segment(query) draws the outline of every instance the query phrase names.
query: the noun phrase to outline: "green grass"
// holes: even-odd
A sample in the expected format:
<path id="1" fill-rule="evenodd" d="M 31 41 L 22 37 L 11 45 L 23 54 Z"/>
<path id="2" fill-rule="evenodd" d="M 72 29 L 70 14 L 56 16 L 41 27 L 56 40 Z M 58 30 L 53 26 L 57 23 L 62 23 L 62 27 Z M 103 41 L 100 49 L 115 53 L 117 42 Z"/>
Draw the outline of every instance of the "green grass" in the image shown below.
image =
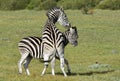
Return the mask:
<path id="1" fill-rule="evenodd" d="M 46 11 L 34 11 L 22 10 L 20 11 L 0 11 L 0 63 L 0 81 L 120 81 L 120 15 L 120 11 L 102 10 L 95 10 L 93 15 L 85 15 L 80 12 L 82 11 L 76 10 L 68 10 L 64 12 L 66 12 L 71 23 L 71 24 L 76 26 L 78 30 L 79 38 L 78 40 L 79 44 L 77 47 L 73 47 L 69 44 L 65 49 L 65 56 L 69 61 L 72 71 L 72 75 L 69 75 L 66 79 L 63 75 L 60 69 L 59 65 L 59 61 L 56 62 L 56 69 L 55 67 L 56 76 L 52 76 L 51 74 L 51 70 L 50 65 L 45 76 L 41 77 L 40 75 L 43 69 L 43 64 L 41 63 L 37 60 L 32 60 L 32 61 L 29 66 L 30 72 L 31 72 L 31 76 L 26 75 L 24 70 L 23 69 L 23 74 L 21 75 L 18 74 L 18 70 L 17 63 L 20 58 L 20 56 L 17 45 L 20 40 L 24 37 L 29 36 L 41 36 L 42 30 L 47 18 L 45 15 Z M 101 68 L 89 68 L 89 66 L 95 64 L 95 62 L 101 63 L 102 64 L 106 64 L 111 65 L 109 69 L 105 67 Z M 65 29 L 57 23 L 57 27 L 62 31 L 66 30 Z"/>

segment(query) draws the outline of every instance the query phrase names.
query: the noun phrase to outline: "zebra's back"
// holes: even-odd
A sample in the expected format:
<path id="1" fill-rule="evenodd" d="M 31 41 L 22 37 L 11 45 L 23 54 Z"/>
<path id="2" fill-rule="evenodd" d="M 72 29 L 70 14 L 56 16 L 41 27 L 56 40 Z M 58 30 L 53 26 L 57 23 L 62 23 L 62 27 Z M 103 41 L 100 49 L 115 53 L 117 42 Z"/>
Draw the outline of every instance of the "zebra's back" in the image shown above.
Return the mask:
<path id="1" fill-rule="evenodd" d="M 32 56 L 34 58 L 42 58 L 42 46 L 41 48 L 42 44 L 41 46 L 42 42 L 41 38 L 37 37 L 33 37 L 29 36 L 30 37 L 26 37 L 21 40 L 18 44 L 19 49 L 21 53 L 21 54 L 26 53 L 26 52 L 30 54 L 30 56 Z"/>
<path id="2" fill-rule="evenodd" d="M 52 21 L 48 20 L 45 26 L 45 28 L 43 32 L 42 39 L 42 41 L 45 47 L 46 44 L 46 47 L 44 48 L 49 48 L 47 50 L 51 51 L 51 49 L 53 49 L 58 48 L 61 44 L 62 43 L 64 42 L 64 38 L 63 34 L 55 25 Z"/>

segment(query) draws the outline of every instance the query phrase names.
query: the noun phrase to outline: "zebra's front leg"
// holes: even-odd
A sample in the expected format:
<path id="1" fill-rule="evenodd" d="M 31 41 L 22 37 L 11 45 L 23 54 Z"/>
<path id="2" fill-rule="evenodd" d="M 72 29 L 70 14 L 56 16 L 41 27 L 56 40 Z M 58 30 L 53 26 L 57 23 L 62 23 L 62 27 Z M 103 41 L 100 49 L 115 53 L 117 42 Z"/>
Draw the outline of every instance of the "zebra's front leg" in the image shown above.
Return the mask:
<path id="1" fill-rule="evenodd" d="M 61 62 L 60 66 L 63 73 L 66 78 L 67 76 L 67 75 L 64 69 L 64 65 L 65 61 L 64 60 L 64 56 L 62 57 L 60 57 L 60 64 Z"/>
<path id="2" fill-rule="evenodd" d="M 68 74 L 71 74 L 71 71 L 68 60 L 67 59 L 63 59 L 65 60 L 66 67 L 67 65 Z"/>
<path id="3" fill-rule="evenodd" d="M 55 57 L 54 57 L 51 62 L 52 74 L 54 77 L 55 73 L 54 69 L 55 65 Z"/>

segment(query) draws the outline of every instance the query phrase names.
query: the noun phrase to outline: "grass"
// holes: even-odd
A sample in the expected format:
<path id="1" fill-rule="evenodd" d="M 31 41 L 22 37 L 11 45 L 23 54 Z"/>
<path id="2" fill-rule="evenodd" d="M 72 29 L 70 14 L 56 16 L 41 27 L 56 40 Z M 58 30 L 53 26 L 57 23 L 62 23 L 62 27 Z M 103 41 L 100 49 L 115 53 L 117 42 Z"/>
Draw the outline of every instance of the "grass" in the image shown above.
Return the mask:
<path id="1" fill-rule="evenodd" d="M 79 45 L 77 47 L 73 47 L 69 44 L 65 49 L 65 56 L 69 61 L 72 70 L 72 74 L 67 77 L 67 78 L 63 77 L 63 75 L 59 67 L 59 61 L 56 62 L 56 69 L 55 67 L 56 76 L 52 76 L 51 74 L 51 70 L 50 65 L 45 76 L 41 77 L 40 75 L 43 69 L 43 64 L 41 63 L 37 60 L 32 60 L 32 61 L 29 66 L 30 72 L 31 72 L 31 76 L 26 75 L 24 70 L 23 69 L 23 74 L 21 75 L 18 74 L 18 70 L 17 63 L 20 58 L 20 56 L 17 45 L 20 40 L 24 37 L 29 36 L 41 36 L 42 30 L 47 18 L 45 15 L 46 11 L 35 11 L 21 10 L 19 11 L 0 11 L 0 55 L 1 53 L 0 60 L 0 81 L 52 81 L 120 81 L 120 29 L 120 11 L 102 10 L 95 10 L 93 15 L 85 15 L 80 12 L 82 11 L 76 10 L 68 10 L 64 12 L 66 12 L 71 23 L 71 24 L 76 26 L 78 30 L 79 38 L 78 43 L 79 41 Z M 95 62 L 97 62 L 103 64 L 107 64 L 111 67 L 108 70 L 106 67 L 102 68 L 90 68 L 88 67 L 95 64 Z M 66 30 L 65 29 L 57 23 L 57 27 L 62 31 Z"/>

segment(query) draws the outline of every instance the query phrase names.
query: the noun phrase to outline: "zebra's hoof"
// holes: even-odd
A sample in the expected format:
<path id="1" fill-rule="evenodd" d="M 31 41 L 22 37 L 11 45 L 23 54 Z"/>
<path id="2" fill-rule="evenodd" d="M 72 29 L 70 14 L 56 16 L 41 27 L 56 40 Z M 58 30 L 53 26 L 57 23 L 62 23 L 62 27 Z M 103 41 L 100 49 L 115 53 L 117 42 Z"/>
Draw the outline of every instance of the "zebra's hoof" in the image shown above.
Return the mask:
<path id="1" fill-rule="evenodd" d="M 66 74 L 71 75 L 71 71 L 67 71 L 69 72 Z"/>
<path id="2" fill-rule="evenodd" d="M 43 74 L 41 74 L 41 77 L 45 75 Z"/>
<path id="3" fill-rule="evenodd" d="M 21 75 L 23 74 L 19 72 L 18 74 Z"/>

